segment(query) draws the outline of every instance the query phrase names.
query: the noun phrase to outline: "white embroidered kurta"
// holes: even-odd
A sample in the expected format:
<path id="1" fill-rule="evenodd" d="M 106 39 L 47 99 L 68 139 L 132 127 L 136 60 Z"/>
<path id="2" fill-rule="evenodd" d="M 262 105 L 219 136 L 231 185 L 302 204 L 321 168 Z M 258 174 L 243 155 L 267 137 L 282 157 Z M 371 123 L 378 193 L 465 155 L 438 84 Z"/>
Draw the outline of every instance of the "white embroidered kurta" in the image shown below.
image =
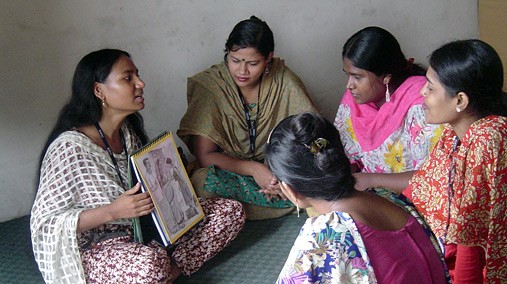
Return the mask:
<path id="1" fill-rule="evenodd" d="M 34 255 L 46 283 L 85 283 L 85 277 L 79 250 L 77 228 L 79 214 L 84 210 L 108 204 L 120 196 L 126 190 L 118 186 L 121 184 L 117 173 L 107 152 L 94 143 L 83 134 L 76 131 L 68 131 L 63 133 L 52 142 L 47 151 L 42 163 L 39 187 L 31 214 L 31 233 Z M 128 184 L 126 153 L 115 154 L 124 182 Z M 135 146 L 133 138 L 125 127 L 123 131 L 125 137 L 127 149 L 131 153 Z M 117 224 L 131 225 L 131 219 L 113 222 Z"/>

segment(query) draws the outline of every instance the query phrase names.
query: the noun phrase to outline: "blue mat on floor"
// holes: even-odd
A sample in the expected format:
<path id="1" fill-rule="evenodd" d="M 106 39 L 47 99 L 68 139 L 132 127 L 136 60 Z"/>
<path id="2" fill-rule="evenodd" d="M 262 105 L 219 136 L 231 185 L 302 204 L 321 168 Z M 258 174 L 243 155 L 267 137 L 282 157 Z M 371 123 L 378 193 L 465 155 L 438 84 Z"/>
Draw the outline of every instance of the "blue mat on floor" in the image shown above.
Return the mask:
<path id="1" fill-rule="evenodd" d="M 303 213 L 300 219 L 294 213 L 281 218 L 257 221 L 247 221 L 245 227 L 236 239 L 229 246 L 208 262 L 196 273 L 188 277 L 182 276 L 176 280 L 174 284 L 195 283 L 252 283 L 259 284 L 275 282 L 296 237 L 307 216 Z M 0 283 L 14 283 L 19 284 L 44 283 L 33 256 L 31 245 L 29 226 L 29 216 L 25 216 L 0 224 L 0 252 L 2 264 L 0 268 Z"/>
<path id="2" fill-rule="evenodd" d="M 29 216 L 26 216 L 6 222 L 0 224 L 0 252 L 2 265 L 0 265 L 0 283 L 15 283 L 19 284 L 23 283 L 44 283 L 43 279 L 39 271 L 36 263 L 34 259 L 31 244 L 29 224 Z"/>

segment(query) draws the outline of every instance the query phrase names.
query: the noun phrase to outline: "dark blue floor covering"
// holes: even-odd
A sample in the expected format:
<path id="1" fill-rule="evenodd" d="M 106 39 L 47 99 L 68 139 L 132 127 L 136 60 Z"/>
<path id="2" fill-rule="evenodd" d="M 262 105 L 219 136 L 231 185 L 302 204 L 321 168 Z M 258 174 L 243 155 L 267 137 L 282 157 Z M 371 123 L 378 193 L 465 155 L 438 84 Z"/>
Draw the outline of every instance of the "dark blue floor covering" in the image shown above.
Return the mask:
<path id="1" fill-rule="evenodd" d="M 255 221 L 247 221 L 245 227 L 238 237 L 218 255 L 203 266 L 201 270 L 189 277 L 181 276 L 174 284 L 195 283 L 253 283 L 257 284 L 274 283 L 283 265 L 291 247 L 307 215 L 302 213 L 299 219 L 294 213 L 278 219 Z M 0 224 L 0 259 L 2 263 L 0 267 L 0 283 L 44 283 L 33 257 L 31 246 L 29 227 L 29 216 L 25 216 Z"/>

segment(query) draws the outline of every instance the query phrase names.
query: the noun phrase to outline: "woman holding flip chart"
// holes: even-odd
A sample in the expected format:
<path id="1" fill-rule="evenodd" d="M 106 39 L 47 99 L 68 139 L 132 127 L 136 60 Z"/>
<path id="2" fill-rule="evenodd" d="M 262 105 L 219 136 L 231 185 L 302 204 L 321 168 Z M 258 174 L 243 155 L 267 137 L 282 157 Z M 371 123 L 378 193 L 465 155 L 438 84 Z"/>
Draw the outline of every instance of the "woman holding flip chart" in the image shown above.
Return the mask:
<path id="1" fill-rule="evenodd" d="M 133 241 L 133 219 L 150 213 L 155 208 L 148 193 L 138 193 L 140 184 L 128 189 L 127 167 L 129 154 L 148 141 L 139 112 L 145 105 L 143 90 L 145 85 L 128 53 L 113 49 L 105 49 L 90 53 L 81 59 L 75 71 L 72 86 L 72 95 L 61 111 L 57 121 L 41 153 L 38 190 L 31 214 L 31 233 L 34 255 L 46 283 L 169 283 L 182 273 L 188 275 L 196 271 L 207 261 L 232 241 L 243 227 L 245 218 L 241 204 L 236 201 L 217 198 L 199 200 L 206 217 L 177 241 L 170 251 L 154 241 L 146 245 Z"/>

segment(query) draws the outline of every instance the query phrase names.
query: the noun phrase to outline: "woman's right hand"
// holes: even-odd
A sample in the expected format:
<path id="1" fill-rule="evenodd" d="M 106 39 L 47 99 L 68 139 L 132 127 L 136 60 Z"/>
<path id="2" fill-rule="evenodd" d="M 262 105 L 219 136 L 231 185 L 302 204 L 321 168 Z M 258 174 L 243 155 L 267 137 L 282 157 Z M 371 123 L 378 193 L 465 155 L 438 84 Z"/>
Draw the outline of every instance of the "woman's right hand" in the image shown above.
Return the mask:
<path id="1" fill-rule="evenodd" d="M 413 175 L 415 171 L 407 171 L 409 172 L 395 173 L 354 173 L 353 175 L 356 179 L 355 189 L 363 191 L 369 188 L 381 187 L 388 190 L 398 194 L 402 193 L 407 187 L 409 182 Z"/>
<path id="2" fill-rule="evenodd" d="M 358 172 L 359 173 L 354 173 L 353 176 L 355 177 L 356 181 L 355 185 L 355 189 L 360 191 L 364 191 L 371 187 L 372 187 L 370 178 L 371 176 L 371 174 Z"/>
<path id="3" fill-rule="evenodd" d="M 139 193 L 137 194 L 140 188 L 140 183 L 138 183 L 133 187 L 126 191 L 110 204 L 110 208 L 112 216 L 114 220 L 127 218 L 131 218 L 143 216 L 153 212 L 154 206 L 150 196 L 148 192 Z"/>

